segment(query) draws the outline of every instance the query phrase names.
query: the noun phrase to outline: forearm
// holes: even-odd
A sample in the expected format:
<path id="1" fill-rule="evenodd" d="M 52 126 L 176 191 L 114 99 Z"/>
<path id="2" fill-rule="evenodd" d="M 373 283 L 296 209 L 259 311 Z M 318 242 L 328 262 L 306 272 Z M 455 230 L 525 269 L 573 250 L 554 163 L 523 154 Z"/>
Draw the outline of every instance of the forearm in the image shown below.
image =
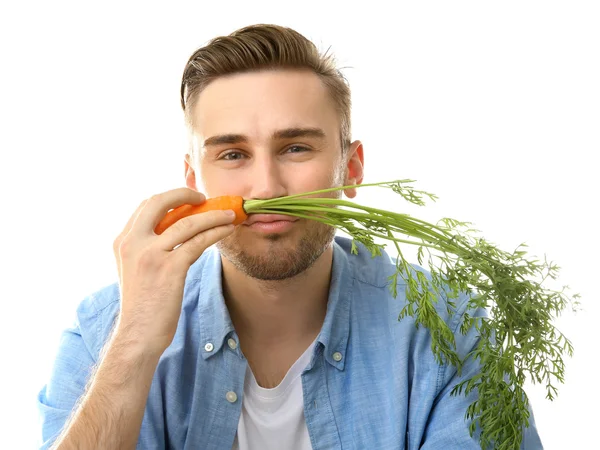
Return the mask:
<path id="1" fill-rule="evenodd" d="M 160 356 L 160 352 L 148 352 L 143 346 L 139 345 L 124 332 L 116 331 L 107 345 L 105 354 L 72 416 L 53 446 L 52 450 L 89 449 L 135 449 L 138 439 L 147 399 L 153 376 Z"/>

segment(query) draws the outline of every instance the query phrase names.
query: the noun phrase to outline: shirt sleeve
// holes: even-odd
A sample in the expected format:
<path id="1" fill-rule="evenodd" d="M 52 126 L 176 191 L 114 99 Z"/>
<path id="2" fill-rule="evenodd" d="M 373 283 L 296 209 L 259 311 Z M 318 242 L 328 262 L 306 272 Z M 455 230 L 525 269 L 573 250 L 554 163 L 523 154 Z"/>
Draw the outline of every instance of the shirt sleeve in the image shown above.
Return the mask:
<path id="1" fill-rule="evenodd" d="M 464 392 L 451 396 L 451 392 L 456 385 L 463 381 L 471 378 L 480 371 L 479 361 L 471 357 L 464 362 L 460 377 L 455 367 L 447 366 L 440 371 L 441 389 L 432 408 L 420 449 L 425 450 L 444 450 L 448 449 L 481 450 L 478 427 L 472 438 L 469 433 L 470 419 L 466 419 L 467 407 L 477 399 L 477 389 L 472 390 L 467 396 Z M 458 323 L 454 323 L 454 332 L 459 357 L 463 360 L 470 351 L 475 349 L 480 339 L 474 327 L 464 335 L 459 331 L 460 327 Z M 533 450 L 544 449 L 536 428 L 532 410 L 530 406 L 529 427 L 524 429 L 522 445 L 521 450 Z M 484 309 L 479 309 L 471 316 L 475 317 L 487 315 Z M 453 317 L 462 317 L 457 314 Z"/>
<path id="2" fill-rule="evenodd" d="M 59 435 L 70 416 L 78 400 L 84 393 L 88 380 L 96 362 L 86 345 L 81 333 L 79 324 L 78 323 L 63 331 L 49 381 L 40 391 L 37 398 L 37 405 L 41 423 L 41 444 L 40 449 L 46 449 L 50 447 Z"/>

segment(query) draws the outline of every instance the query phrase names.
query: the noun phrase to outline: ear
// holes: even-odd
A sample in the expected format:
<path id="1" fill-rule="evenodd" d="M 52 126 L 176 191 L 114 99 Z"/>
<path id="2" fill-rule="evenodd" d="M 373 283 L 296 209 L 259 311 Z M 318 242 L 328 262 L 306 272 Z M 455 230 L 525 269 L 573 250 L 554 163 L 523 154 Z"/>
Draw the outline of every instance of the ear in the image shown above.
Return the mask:
<path id="1" fill-rule="evenodd" d="M 191 156 L 189 153 L 185 155 L 185 159 L 184 163 L 185 171 L 184 175 L 187 187 L 197 191 L 197 187 L 196 174 L 191 161 Z"/>
<path id="2" fill-rule="evenodd" d="M 346 160 L 347 160 L 346 173 L 346 178 L 344 181 L 344 185 L 357 185 L 362 184 L 364 172 L 364 165 L 363 146 L 361 142 L 357 140 L 351 143 L 347 151 Z M 345 195 L 349 198 L 354 198 L 356 195 L 356 188 L 352 188 L 344 190 Z"/>

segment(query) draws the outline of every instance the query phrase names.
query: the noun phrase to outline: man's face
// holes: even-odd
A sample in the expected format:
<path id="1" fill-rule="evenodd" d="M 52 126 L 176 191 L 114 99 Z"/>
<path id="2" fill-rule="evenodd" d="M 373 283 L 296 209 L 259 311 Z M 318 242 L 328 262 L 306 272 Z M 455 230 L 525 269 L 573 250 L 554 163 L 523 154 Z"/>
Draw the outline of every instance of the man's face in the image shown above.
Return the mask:
<path id="1" fill-rule="evenodd" d="M 362 145 L 354 142 L 346 156 L 342 154 L 339 134 L 340 124 L 333 102 L 318 76 L 310 72 L 285 70 L 248 73 L 219 78 L 208 85 L 200 94 L 193 115 L 195 125 L 192 139 L 197 156 L 194 162 L 186 155 L 186 175 L 188 187 L 197 188 L 207 196 L 236 195 L 249 199 L 268 199 L 357 182 L 356 177 L 348 178 L 348 167 L 352 173 L 357 160 L 362 160 Z M 310 267 L 332 242 L 335 229 L 315 221 L 300 219 L 283 231 L 268 232 L 244 224 L 237 227 L 234 233 L 217 244 L 220 251 L 234 266 L 251 277 L 266 280 L 284 279 L 295 276 Z M 335 192 L 327 195 L 339 197 L 341 193 Z M 197 181 L 195 171 L 201 177 Z"/>

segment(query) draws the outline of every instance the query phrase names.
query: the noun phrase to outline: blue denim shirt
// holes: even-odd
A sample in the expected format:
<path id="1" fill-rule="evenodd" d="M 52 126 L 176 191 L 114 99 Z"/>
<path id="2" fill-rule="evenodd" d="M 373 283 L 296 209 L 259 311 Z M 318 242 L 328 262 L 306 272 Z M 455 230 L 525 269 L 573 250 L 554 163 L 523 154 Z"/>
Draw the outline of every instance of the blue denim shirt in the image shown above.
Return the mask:
<path id="1" fill-rule="evenodd" d="M 395 271 L 394 261 L 387 255 L 372 258 L 370 252 L 359 244 L 359 255 L 350 254 L 351 240 L 337 235 L 334 242 L 333 266 L 326 316 L 309 364 L 302 373 L 305 418 L 313 450 L 360 449 L 394 450 L 479 449 L 477 434 L 470 438 L 465 413 L 474 396 L 450 396 L 450 390 L 461 380 L 454 367 L 436 364 L 431 349 L 429 331 L 423 327 L 416 328 L 412 317 L 397 320 L 404 303 L 404 285 L 399 276 L 397 299 L 390 294 L 387 277 Z M 189 268 L 184 291 L 182 313 L 174 340 L 159 360 L 148 397 L 137 449 L 184 449 L 231 450 L 240 416 L 247 362 L 238 346 L 227 346 L 228 338 L 239 340 L 225 305 L 221 287 L 221 260 L 217 248 L 211 247 Z M 50 380 L 38 394 L 38 405 L 42 419 L 42 448 L 48 448 L 60 432 L 77 400 L 84 392 L 87 380 L 119 311 L 119 286 L 115 283 L 85 298 L 78 308 L 74 325 L 63 333 Z M 466 297 L 456 304 L 457 313 L 449 318 L 442 301 L 436 308 L 455 333 L 459 355 L 463 358 L 477 343 L 475 331 L 462 336 L 458 326 L 466 307 Z M 542 449 L 532 414 L 521 449 Z M 470 378 L 479 369 L 472 360 L 463 369 L 462 377 Z M 231 391 L 238 395 L 232 403 L 225 395 Z"/>

